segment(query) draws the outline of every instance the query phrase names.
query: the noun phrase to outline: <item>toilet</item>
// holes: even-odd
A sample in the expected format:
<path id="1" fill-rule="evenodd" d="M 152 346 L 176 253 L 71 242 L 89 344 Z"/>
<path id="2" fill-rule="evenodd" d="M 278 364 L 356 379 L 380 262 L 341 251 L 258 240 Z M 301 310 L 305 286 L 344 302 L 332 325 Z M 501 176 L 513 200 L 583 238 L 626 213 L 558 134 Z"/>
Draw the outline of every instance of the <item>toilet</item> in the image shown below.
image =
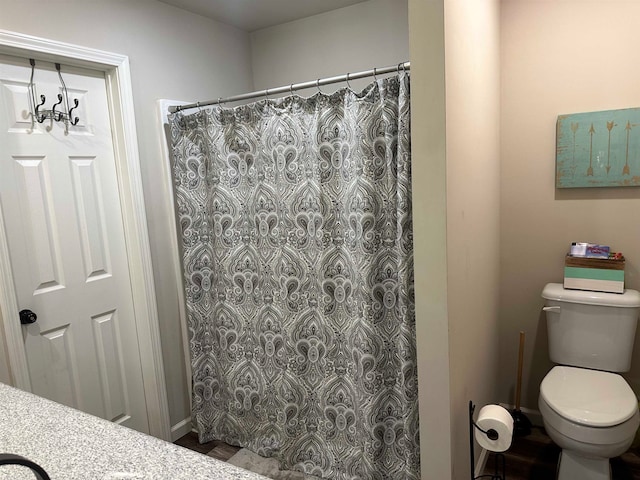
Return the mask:
<path id="1" fill-rule="evenodd" d="M 544 308 L 547 320 L 550 359 L 556 364 L 541 382 L 538 404 L 548 436 L 562 449 L 559 460 L 557 480 L 611 480 L 609 459 L 622 454 L 631 446 L 640 423 L 637 398 L 625 379 L 617 373 L 630 370 L 631 360 L 640 304 L 640 292 L 628 289 L 622 294 L 596 292 L 564 289 L 562 284 L 549 283 L 543 288 L 542 297 L 546 300 Z"/>

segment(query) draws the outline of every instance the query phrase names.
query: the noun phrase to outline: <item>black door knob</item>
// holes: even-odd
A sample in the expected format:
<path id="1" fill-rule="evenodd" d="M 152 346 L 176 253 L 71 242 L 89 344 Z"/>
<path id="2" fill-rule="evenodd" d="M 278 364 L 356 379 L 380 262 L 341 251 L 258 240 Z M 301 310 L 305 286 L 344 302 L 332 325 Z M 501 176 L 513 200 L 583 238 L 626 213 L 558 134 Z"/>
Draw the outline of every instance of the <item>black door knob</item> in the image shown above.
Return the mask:
<path id="1" fill-rule="evenodd" d="M 37 318 L 36 314 L 30 310 L 26 309 L 19 311 L 20 320 L 21 324 L 30 324 L 36 322 Z"/>

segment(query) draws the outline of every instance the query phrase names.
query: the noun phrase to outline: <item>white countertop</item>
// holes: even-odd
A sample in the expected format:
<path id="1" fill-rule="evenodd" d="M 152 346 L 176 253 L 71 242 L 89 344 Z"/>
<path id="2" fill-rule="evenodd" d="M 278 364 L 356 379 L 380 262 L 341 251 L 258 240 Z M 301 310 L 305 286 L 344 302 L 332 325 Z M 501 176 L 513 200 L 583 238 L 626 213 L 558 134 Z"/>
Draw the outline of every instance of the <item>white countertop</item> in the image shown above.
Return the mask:
<path id="1" fill-rule="evenodd" d="M 200 479 L 239 480 L 266 480 L 263 476 L 250 472 L 201 454 L 121 426 L 0 383 L 0 453 L 10 453 L 23 456 L 42 466 L 53 480 L 117 480 L 121 479 L 138 480 L 196 480 Z M 0 480 L 34 480 L 35 476 L 30 470 L 21 466 L 5 465 L 0 467 Z"/>

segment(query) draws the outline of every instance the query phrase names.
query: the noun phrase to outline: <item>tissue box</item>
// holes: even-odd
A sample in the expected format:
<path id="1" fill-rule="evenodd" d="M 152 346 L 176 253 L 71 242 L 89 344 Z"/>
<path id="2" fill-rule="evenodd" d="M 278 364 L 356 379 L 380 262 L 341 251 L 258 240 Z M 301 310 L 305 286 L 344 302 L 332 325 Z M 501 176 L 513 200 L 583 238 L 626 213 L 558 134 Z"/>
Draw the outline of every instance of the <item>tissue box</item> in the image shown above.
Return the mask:
<path id="1" fill-rule="evenodd" d="M 624 257 L 620 259 L 608 259 L 573 257 L 569 255 L 565 257 L 564 280 L 564 288 L 571 289 L 586 290 L 615 293 L 624 293 L 624 268 L 625 262 Z"/>
<path id="2" fill-rule="evenodd" d="M 599 258 L 608 259 L 609 257 L 610 248 L 609 246 L 578 242 L 574 242 L 571 246 L 571 250 L 570 255 L 574 257 L 578 257 Z"/>

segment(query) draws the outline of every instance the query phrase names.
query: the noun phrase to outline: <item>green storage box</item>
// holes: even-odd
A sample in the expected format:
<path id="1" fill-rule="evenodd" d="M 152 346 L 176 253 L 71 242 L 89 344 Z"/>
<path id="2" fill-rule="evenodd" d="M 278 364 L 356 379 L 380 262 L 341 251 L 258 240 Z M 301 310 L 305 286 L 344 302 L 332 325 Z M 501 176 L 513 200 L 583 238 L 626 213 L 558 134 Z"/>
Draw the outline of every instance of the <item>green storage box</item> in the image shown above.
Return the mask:
<path id="1" fill-rule="evenodd" d="M 624 268 L 625 262 L 624 258 L 618 259 L 606 259 L 575 257 L 567 255 L 565 259 L 564 280 L 564 288 L 571 289 L 585 290 L 615 293 L 624 293 Z"/>

